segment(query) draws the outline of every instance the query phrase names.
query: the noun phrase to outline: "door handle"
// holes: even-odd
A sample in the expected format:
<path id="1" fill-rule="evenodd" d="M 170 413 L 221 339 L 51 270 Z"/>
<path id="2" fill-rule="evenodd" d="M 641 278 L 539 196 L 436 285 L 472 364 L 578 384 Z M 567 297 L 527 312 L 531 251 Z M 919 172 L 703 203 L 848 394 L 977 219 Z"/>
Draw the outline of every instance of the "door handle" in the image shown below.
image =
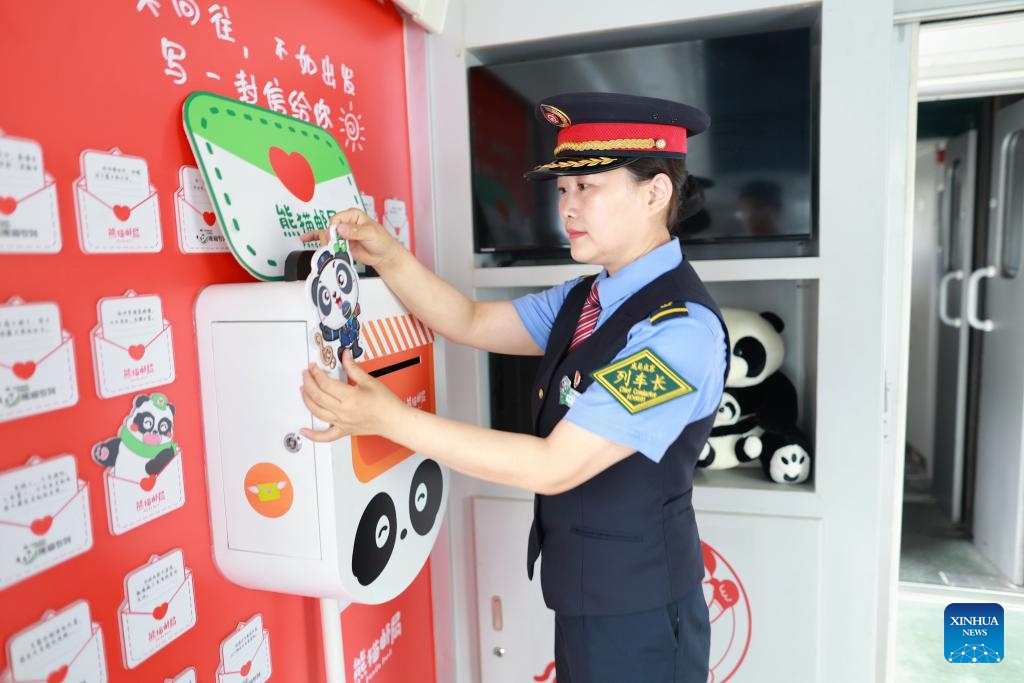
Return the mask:
<path id="1" fill-rule="evenodd" d="M 499 632 L 503 630 L 503 610 L 502 601 L 499 596 L 492 596 L 491 601 L 491 610 L 492 626 L 493 630 Z"/>
<path id="2" fill-rule="evenodd" d="M 994 264 L 978 269 L 973 272 L 968 279 L 967 294 L 967 316 L 969 324 L 974 328 L 980 331 L 989 332 L 994 329 L 994 324 L 990 319 L 983 320 L 979 319 L 977 314 L 978 306 L 978 296 L 979 284 L 981 279 L 995 277 L 998 272 Z"/>
<path id="3" fill-rule="evenodd" d="M 952 280 L 963 281 L 964 271 L 960 269 L 946 273 L 941 279 L 939 286 L 939 302 L 938 309 L 941 322 L 946 325 L 955 328 L 959 328 L 963 325 L 960 316 L 954 317 L 949 316 L 947 312 L 948 302 L 948 285 Z"/>

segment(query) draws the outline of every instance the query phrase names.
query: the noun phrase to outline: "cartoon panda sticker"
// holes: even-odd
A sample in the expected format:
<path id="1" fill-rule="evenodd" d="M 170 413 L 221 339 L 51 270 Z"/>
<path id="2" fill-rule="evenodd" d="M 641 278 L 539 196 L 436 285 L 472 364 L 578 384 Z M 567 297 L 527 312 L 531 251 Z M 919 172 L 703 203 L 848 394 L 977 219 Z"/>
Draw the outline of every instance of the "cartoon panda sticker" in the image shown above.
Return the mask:
<path id="1" fill-rule="evenodd" d="M 183 473 L 179 446 L 174 440 L 174 407 L 163 393 L 138 394 L 132 401 L 132 408 L 115 436 L 96 444 L 92 450 L 92 457 L 95 462 L 105 468 L 105 484 L 111 533 L 117 536 L 184 505 Z"/>
<path id="2" fill-rule="evenodd" d="M 359 343 L 360 326 L 359 283 L 347 241 L 339 240 L 314 251 L 312 258 L 312 269 L 307 281 L 307 290 L 319 318 L 318 330 L 314 334 L 314 339 L 321 352 L 321 365 L 333 370 L 339 364 L 343 350 L 347 348 L 351 350 L 353 358 L 358 358 L 364 353 Z"/>

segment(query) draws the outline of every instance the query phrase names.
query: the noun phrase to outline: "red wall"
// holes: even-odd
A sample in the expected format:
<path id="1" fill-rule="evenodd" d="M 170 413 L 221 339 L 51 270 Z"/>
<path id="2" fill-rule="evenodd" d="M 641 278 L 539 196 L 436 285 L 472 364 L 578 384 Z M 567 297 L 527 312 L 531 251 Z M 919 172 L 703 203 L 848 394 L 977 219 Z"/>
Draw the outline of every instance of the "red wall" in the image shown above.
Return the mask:
<path id="1" fill-rule="evenodd" d="M 226 0 L 233 43 L 210 22 L 215 2 L 104 0 L 84 3 L 4 3 L 0 8 L 0 92 L 4 93 L 0 127 L 5 134 L 41 143 L 46 171 L 55 178 L 63 247 L 58 254 L 0 255 L 0 303 L 16 295 L 29 303 L 51 301 L 59 304 L 63 328 L 74 338 L 79 400 L 73 407 L 0 423 L 0 474 L 25 464 L 30 456 L 75 455 L 79 477 L 89 484 L 93 547 L 88 551 L 0 592 L 0 672 L 8 665 L 6 644 L 12 635 L 38 621 L 46 610 L 58 610 L 82 598 L 90 604 L 92 618 L 102 629 L 110 682 L 162 681 L 193 665 L 200 681 L 215 681 L 221 641 L 241 622 L 260 612 L 270 636 L 274 681 L 315 681 L 323 678 L 318 605 L 313 600 L 242 589 L 225 581 L 212 564 L 192 305 L 199 291 L 208 284 L 251 280 L 230 254 L 184 254 L 179 250 L 173 199 L 180 165 L 196 165 L 181 126 L 181 105 L 189 92 L 202 89 L 238 98 L 234 82 L 240 70 L 256 77 L 260 106 L 268 105 L 262 86 L 276 77 L 285 96 L 302 89 L 311 105 L 321 99 L 331 107 L 331 131 L 347 154 L 361 190 L 375 197 L 378 215 L 386 198 L 402 199 L 412 215 L 402 18 L 390 4 L 369 0 L 294 0 L 284 3 Z M 176 380 L 160 388 L 175 406 L 175 438 L 181 449 L 185 489 L 184 506 L 117 537 L 108 531 L 102 469 L 89 457 L 94 444 L 115 434 L 130 410 L 132 394 L 102 400 L 96 392 L 89 334 L 97 322 L 96 304 L 100 298 L 122 295 L 128 289 L 161 296 L 164 316 L 172 326 Z M 72 185 L 80 175 L 81 151 L 115 148 L 147 160 L 151 182 L 158 192 L 163 246 L 158 254 L 85 254 L 79 242 Z M 124 597 L 124 576 L 147 559 L 180 547 L 195 584 L 197 625 L 135 669 L 126 671 L 121 659 L 117 611 Z M 429 567 L 404 597 L 403 620 L 406 641 L 413 631 L 428 647 L 401 655 L 376 680 L 433 680 L 432 636 L 424 638 L 430 615 Z M 352 658 L 395 611 L 387 607 L 351 607 L 344 620 L 348 676 L 352 676 Z M 186 83 L 176 85 L 160 48 L 164 38 L 183 46 Z M 296 56 L 303 45 L 318 67 L 316 75 L 303 74 Z M 362 128 L 356 141 L 349 140 L 341 118 L 353 112 Z M 327 86 L 320 72 L 325 56 L 335 69 L 336 87 Z M 345 94 L 341 64 L 352 68 L 355 94 Z M 276 38 L 282 38 L 288 54 L 281 60 L 275 53 Z M 189 4 L 199 10 L 193 26 L 187 12 Z"/>

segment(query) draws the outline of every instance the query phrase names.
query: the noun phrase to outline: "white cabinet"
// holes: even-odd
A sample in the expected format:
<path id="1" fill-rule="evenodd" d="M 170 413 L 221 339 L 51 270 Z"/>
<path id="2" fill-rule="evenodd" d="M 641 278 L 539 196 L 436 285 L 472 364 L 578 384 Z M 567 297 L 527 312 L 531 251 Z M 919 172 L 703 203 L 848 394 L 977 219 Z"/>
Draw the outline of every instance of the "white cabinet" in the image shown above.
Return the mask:
<path id="1" fill-rule="evenodd" d="M 697 519 L 703 541 L 705 572 L 703 587 L 711 622 L 710 681 L 781 683 L 818 680 L 821 621 L 819 604 L 823 579 L 820 573 L 823 523 L 818 519 L 769 515 L 745 515 L 705 512 L 697 505 Z M 481 680 L 491 683 L 513 683 L 554 680 L 553 663 L 554 616 L 543 603 L 538 576 L 532 583 L 525 576 L 526 539 L 534 508 L 530 500 L 479 497 L 473 499 L 474 532 Z"/>

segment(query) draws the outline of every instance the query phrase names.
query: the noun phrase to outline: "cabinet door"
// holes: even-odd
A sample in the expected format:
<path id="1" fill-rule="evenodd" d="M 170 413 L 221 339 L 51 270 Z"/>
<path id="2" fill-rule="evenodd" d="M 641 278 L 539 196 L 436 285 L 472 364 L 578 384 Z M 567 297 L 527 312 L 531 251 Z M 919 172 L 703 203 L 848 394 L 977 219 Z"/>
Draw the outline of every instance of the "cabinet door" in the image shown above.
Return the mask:
<path id="1" fill-rule="evenodd" d="M 704 549 L 704 591 L 711 621 L 710 682 L 809 683 L 819 680 L 819 660 L 821 623 L 841 624 L 847 614 L 824 615 L 824 622 L 820 622 L 822 609 L 821 554 L 821 520 L 777 516 L 704 513 L 697 511 L 697 522 Z"/>
<path id="2" fill-rule="evenodd" d="M 306 323 L 296 322 L 217 322 L 212 325 L 213 355 L 218 408 L 219 440 L 229 547 L 234 550 L 307 559 L 321 559 L 321 543 L 317 496 L 316 464 L 313 443 L 303 439 L 294 453 L 286 447 L 286 436 L 313 424 L 298 390 L 302 371 L 308 364 Z"/>
<path id="3" fill-rule="evenodd" d="M 532 583 L 527 578 L 525 566 L 528 533 L 533 515 L 533 500 L 474 498 L 473 503 L 479 642 L 482 681 L 489 683 L 553 683 L 555 679 L 554 666 L 554 615 L 543 602 L 538 573 Z"/>

